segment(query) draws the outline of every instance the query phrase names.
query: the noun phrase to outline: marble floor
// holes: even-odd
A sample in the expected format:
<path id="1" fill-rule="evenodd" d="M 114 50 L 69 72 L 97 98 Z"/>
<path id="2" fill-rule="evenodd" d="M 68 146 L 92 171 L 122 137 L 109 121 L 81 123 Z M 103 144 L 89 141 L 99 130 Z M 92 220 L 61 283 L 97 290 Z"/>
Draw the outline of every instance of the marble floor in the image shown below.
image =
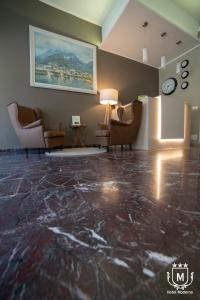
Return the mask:
<path id="1" fill-rule="evenodd" d="M 132 151 L 116 152 L 90 156 L 70 158 L 55 158 L 31 153 L 28 158 L 23 154 L 0 154 L 0 299 L 55 300 L 112 300 L 133 300 L 200 299 L 200 153 L 198 148 L 187 151 L 177 150 L 158 152 Z M 183 295 L 167 282 L 167 271 L 172 278 L 172 263 L 189 265 L 188 283 L 191 282 L 191 272 L 195 272 L 192 284 L 182 291 Z M 176 291 L 175 295 L 170 293 Z"/>

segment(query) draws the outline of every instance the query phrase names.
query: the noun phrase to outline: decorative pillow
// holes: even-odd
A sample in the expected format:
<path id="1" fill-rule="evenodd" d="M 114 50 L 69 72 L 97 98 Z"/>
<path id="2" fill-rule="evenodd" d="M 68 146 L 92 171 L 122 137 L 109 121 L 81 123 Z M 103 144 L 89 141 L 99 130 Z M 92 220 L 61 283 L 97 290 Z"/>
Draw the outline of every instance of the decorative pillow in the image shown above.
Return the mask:
<path id="1" fill-rule="evenodd" d="M 111 119 L 115 120 L 120 121 L 119 115 L 118 112 L 119 107 L 120 108 L 117 104 L 116 106 L 112 106 L 111 117 Z"/>
<path id="2" fill-rule="evenodd" d="M 132 120 L 133 120 L 133 113 L 132 102 L 131 102 L 128 104 L 123 106 L 123 112 L 122 121 L 125 122 Z"/>

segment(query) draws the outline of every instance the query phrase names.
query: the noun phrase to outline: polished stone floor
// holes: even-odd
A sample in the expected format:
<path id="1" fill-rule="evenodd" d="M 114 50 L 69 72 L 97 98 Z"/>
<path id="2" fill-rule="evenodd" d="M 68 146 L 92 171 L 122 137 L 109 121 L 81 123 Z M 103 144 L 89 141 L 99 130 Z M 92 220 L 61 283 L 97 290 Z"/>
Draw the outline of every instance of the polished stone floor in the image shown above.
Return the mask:
<path id="1" fill-rule="evenodd" d="M 55 158 L 31 153 L 28 158 L 23 154 L 0 154 L 0 299 L 55 300 L 112 300 L 131 300 L 200 299 L 200 153 L 198 148 L 189 151 L 173 150 L 160 152 L 130 151 L 108 153 L 90 156 L 70 158 Z M 191 272 L 195 272 L 192 284 L 183 290 L 186 294 L 171 295 L 176 289 L 167 282 L 167 272 L 170 272 L 170 281 L 176 269 L 172 269 L 172 263 L 188 265 L 188 284 L 191 280 Z"/>

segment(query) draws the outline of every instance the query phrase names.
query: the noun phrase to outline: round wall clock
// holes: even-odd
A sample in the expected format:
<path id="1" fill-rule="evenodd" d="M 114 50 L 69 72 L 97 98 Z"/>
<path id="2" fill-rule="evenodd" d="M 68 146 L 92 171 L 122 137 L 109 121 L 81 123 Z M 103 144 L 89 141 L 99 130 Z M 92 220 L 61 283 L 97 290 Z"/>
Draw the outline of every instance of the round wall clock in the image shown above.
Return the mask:
<path id="1" fill-rule="evenodd" d="M 181 75 L 181 78 L 184 79 L 188 77 L 189 73 L 189 71 L 183 71 Z"/>
<path id="2" fill-rule="evenodd" d="M 184 68 L 188 66 L 189 62 L 189 60 L 185 59 L 187 60 L 183 60 L 181 63 L 181 67 Z"/>
<path id="3" fill-rule="evenodd" d="M 173 78 L 169 78 L 163 82 L 162 87 L 162 91 L 164 95 L 170 95 L 175 91 L 177 86 L 177 82 L 176 78 L 175 78 L 171 77 Z"/>
<path id="4" fill-rule="evenodd" d="M 185 89 L 189 86 L 189 82 L 185 81 L 181 84 L 181 88 L 184 89 Z"/>

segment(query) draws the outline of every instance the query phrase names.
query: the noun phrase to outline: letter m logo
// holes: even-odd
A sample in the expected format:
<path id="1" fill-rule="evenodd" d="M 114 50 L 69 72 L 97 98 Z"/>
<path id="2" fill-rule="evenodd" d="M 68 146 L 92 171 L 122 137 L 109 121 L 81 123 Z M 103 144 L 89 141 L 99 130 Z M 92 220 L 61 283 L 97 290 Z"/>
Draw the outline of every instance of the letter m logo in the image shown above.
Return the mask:
<path id="1" fill-rule="evenodd" d="M 177 273 L 177 282 L 182 281 L 184 282 L 184 273 L 179 274 L 181 273 Z"/>
<path id="2" fill-rule="evenodd" d="M 172 271 L 172 280 L 173 284 L 182 285 L 187 283 L 188 279 L 188 269 L 186 268 L 173 268 Z"/>

